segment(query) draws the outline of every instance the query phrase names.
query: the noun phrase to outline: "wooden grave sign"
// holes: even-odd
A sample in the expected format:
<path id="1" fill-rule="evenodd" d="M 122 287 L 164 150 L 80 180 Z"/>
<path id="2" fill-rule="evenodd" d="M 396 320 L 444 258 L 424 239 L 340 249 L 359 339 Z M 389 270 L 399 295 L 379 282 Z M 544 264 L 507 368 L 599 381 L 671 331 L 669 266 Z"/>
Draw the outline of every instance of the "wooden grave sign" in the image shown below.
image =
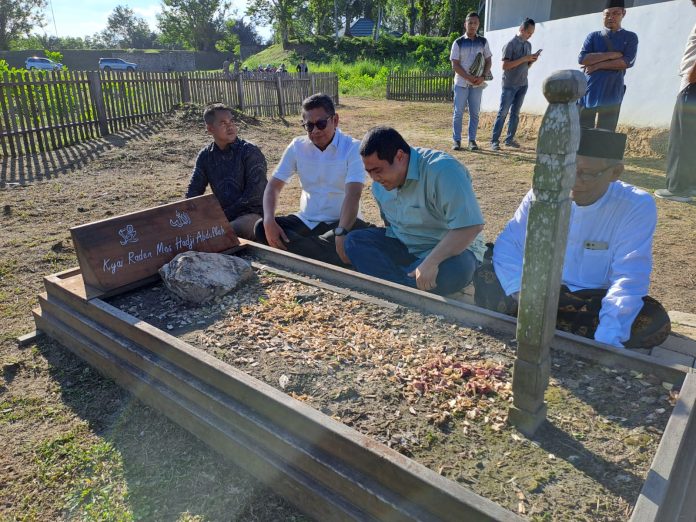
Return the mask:
<path id="1" fill-rule="evenodd" d="M 144 210 L 75 227 L 70 230 L 85 285 L 104 291 L 115 289 L 157 274 L 159 269 L 180 253 L 191 250 L 218 253 L 239 245 L 239 241 L 216 198 L 212 193 Z"/>

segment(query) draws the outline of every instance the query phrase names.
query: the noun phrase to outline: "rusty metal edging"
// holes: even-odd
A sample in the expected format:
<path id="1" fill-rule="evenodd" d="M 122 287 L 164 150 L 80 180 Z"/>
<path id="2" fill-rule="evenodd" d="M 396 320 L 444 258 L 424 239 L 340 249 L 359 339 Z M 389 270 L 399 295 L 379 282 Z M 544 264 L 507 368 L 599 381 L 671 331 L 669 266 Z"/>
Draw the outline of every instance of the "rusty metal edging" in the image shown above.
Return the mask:
<path id="1" fill-rule="evenodd" d="M 60 277 L 50 276 L 45 279 L 47 294 L 40 296 L 40 309 L 35 311 L 37 326 L 133 393 L 266 482 L 302 510 L 320 520 L 523 520 L 515 514 L 443 477 L 415 462 L 195 348 L 95 298 L 89 300 L 71 291 Z"/>

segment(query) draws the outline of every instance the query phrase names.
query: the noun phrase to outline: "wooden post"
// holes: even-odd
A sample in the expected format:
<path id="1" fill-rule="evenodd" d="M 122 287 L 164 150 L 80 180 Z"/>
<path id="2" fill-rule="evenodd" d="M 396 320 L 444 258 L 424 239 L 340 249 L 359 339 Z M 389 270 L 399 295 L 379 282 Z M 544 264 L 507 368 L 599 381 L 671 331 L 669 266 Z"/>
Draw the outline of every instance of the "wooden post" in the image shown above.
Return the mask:
<path id="1" fill-rule="evenodd" d="M 309 95 L 312 95 L 316 93 L 316 85 L 315 76 L 314 74 L 310 74 L 309 76 L 310 86 L 310 91 Z"/>
<path id="2" fill-rule="evenodd" d="M 191 95 L 189 79 L 187 75 L 184 73 L 181 74 L 179 79 L 180 83 L 180 87 L 181 93 L 182 103 L 191 103 Z"/>
<path id="3" fill-rule="evenodd" d="M 276 84 L 278 100 L 279 115 L 282 119 L 285 115 L 284 106 L 283 102 L 282 83 L 281 76 L 277 74 L 276 79 Z"/>
<path id="4" fill-rule="evenodd" d="M 110 134 L 107 116 L 101 86 L 100 75 L 100 71 L 90 71 L 87 73 L 88 77 L 88 83 L 91 97 L 95 107 L 98 123 L 99 130 L 101 136 L 106 136 Z"/>
<path id="5" fill-rule="evenodd" d="M 244 94 L 243 81 L 243 73 L 239 72 L 236 76 L 237 83 L 238 101 L 239 101 L 238 105 L 240 112 L 243 112 L 245 108 Z"/>
<path id="6" fill-rule="evenodd" d="M 565 70 L 554 73 L 544 81 L 543 92 L 549 103 L 540 128 L 537 147 L 537 159 L 533 180 L 534 199 L 529 211 L 517 325 L 517 357 L 513 370 L 513 388 L 514 402 L 509 411 L 509 419 L 524 435 L 531 436 L 546 418 L 546 406 L 544 394 L 548 384 L 550 368 L 549 347 L 555 328 L 562 269 L 566 245 L 571 205 L 569 194 L 575 180 L 576 154 L 580 139 L 578 110 L 575 101 L 586 91 L 587 83 L 581 71 Z"/>

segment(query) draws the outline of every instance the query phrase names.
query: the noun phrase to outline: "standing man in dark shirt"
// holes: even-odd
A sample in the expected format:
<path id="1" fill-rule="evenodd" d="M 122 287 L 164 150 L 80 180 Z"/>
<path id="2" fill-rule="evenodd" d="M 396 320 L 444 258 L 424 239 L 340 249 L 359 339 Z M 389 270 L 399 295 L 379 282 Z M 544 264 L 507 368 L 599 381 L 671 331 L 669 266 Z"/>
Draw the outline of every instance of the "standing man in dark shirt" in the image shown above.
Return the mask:
<path id="1" fill-rule="evenodd" d="M 254 225 L 263 215 L 263 195 L 267 182 L 267 164 L 263 153 L 253 144 L 238 138 L 232 110 L 223 104 L 212 104 L 204 112 L 204 119 L 208 133 L 213 137 L 213 142 L 202 149 L 198 155 L 186 195 L 187 198 L 202 195 L 209 184 L 224 211 L 238 237 L 254 240 Z"/>
<path id="2" fill-rule="evenodd" d="M 601 31 L 592 32 L 587 36 L 579 56 L 579 63 L 583 68 L 587 79 L 588 85 L 585 95 L 578 102 L 581 107 L 580 124 L 582 128 L 601 128 L 615 132 L 618 121 L 620 109 L 625 91 L 624 78 L 626 69 L 633 67 L 637 55 L 638 39 L 636 34 L 622 28 L 622 21 L 626 13 L 623 0 L 607 0 L 603 13 L 604 27 Z"/>
<path id="3" fill-rule="evenodd" d="M 518 34 L 503 47 L 503 81 L 500 106 L 494 125 L 491 141 L 491 149 L 496 151 L 500 149 L 500 137 L 509 111 L 510 117 L 505 145 L 514 148 L 519 148 L 519 144 L 514 139 L 518 124 L 520 111 L 528 88 L 528 69 L 538 58 L 541 50 L 532 54 L 529 40 L 535 31 L 535 21 L 527 17 L 519 28 Z"/>

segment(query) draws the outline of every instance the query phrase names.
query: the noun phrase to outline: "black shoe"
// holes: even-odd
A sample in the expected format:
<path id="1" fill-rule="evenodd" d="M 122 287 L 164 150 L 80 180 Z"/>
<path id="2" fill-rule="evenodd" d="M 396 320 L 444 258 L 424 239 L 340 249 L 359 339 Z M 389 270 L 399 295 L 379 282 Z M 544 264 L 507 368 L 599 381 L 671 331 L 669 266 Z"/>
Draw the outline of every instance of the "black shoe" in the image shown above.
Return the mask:
<path id="1" fill-rule="evenodd" d="M 459 141 L 453 141 L 452 148 L 452 150 L 458 151 L 461 150 L 461 142 Z"/>
<path id="2" fill-rule="evenodd" d="M 469 140 L 468 149 L 471 151 L 475 151 L 479 150 L 479 148 L 477 144 L 474 140 Z"/>
<path id="3" fill-rule="evenodd" d="M 519 149 L 521 147 L 519 143 L 517 141 L 513 140 L 510 141 L 505 143 L 505 146 L 511 148 Z"/>

